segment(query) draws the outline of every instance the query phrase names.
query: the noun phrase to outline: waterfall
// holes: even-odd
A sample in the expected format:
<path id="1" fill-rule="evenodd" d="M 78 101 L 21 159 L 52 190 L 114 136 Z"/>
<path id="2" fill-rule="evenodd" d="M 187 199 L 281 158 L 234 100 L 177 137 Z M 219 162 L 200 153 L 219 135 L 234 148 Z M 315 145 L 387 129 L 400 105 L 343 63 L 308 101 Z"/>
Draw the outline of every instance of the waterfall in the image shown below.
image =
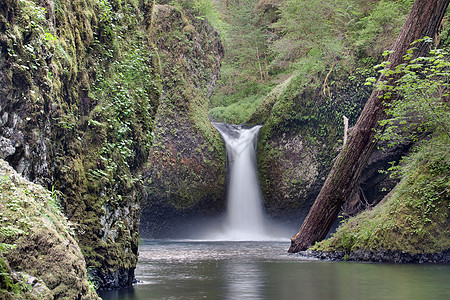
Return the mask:
<path id="1" fill-rule="evenodd" d="M 262 200 L 256 168 L 256 152 L 257 136 L 261 126 L 256 126 L 248 129 L 241 126 L 218 123 L 212 123 L 221 135 L 226 145 L 227 152 L 228 172 L 228 185 L 227 208 L 225 223 L 223 229 L 225 239 L 236 240 L 262 240 L 267 238 L 265 231 L 265 217 L 262 205 Z"/>

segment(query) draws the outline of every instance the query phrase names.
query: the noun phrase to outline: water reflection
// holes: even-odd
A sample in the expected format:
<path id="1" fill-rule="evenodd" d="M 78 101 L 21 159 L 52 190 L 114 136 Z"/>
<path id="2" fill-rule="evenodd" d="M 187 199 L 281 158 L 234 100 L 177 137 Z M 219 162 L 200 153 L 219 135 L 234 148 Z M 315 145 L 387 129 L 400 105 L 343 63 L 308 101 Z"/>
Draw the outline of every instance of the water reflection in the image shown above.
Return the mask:
<path id="1" fill-rule="evenodd" d="M 259 263 L 241 263 L 237 261 L 229 261 L 224 265 L 222 277 L 225 278 L 224 285 L 225 283 L 225 299 L 262 299 L 262 289 L 264 286 L 264 279 L 262 275 L 263 273 Z"/>
<path id="2" fill-rule="evenodd" d="M 269 299 L 336 300 L 353 299 L 382 300 L 386 299 L 412 300 L 425 299 L 433 300 L 450 299 L 450 265 L 400 265 L 357 263 L 343 262 L 345 263 L 304 260 L 295 255 L 285 253 L 290 243 L 269 242 L 190 242 L 168 241 L 146 241 L 140 247 L 140 257 L 135 276 L 142 282 L 131 289 L 102 293 L 103 299 L 140 299 Z"/>

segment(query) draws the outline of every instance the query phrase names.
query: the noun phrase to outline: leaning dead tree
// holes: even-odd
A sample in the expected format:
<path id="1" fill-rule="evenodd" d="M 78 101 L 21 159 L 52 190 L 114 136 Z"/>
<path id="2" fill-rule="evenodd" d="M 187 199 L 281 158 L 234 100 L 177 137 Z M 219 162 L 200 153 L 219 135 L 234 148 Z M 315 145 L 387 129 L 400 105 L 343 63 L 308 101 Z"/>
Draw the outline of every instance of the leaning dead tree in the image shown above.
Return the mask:
<path id="1" fill-rule="evenodd" d="M 339 213 L 341 208 L 358 182 L 359 178 L 376 146 L 374 139 L 377 130 L 382 130 L 379 121 L 385 118 L 384 101 L 390 101 L 384 99 L 384 91 L 375 89 L 368 100 L 356 124 L 353 128 L 346 143 L 337 158 L 319 194 L 297 234 L 292 237 L 289 252 L 298 252 L 307 249 L 316 242 L 324 239 Z M 449 4 L 450 0 L 416 0 L 395 44 L 393 51 L 389 57 L 389 68 L 393 69 L 404 61 L 403 57 L 411 47 L 411 43 L 426 36 L 431 37 L 436 36 L 444 14 Z M 416 44 L 414 56 L 424 55 L 429 50 L 428 46 L 424 44 Z M 388 81 L 388 85 L 393 85 L 399 77 L 394 75 L 388 78 L 382 74 L 378 80 Z"/>

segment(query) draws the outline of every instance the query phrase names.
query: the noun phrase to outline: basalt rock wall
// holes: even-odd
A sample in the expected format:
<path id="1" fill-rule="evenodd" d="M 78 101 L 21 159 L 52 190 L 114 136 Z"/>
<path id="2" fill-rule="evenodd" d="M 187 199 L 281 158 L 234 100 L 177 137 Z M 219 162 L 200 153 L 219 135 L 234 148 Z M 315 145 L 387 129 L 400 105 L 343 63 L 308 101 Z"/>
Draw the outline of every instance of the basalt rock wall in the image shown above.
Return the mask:
<path id="1" fill-rule="evenodd" d="M 217 79 L 224 51 L 219 35 L 206 21 L 194 17 L 187 11 L 167 5 L 157 5 L 155 10 L 154 39 L 158 48 L 161 62 L 163 90 L 161 104 L 156 115 L 153 145 L 150 151 L 147 181 L 147 201 L 142 206 L 141 228 L 144 235 L 153 237 L 166 234 L 173 222 L 180 222 L 183 216 L 214 215 L 224 210 L 226 170 L 226 162 L 224 146 L 220 136 L 208 119 L 208 104 Z"/>
<path id="2" fill-rule="evenodd" d="M 364 85 L 365 75 L 356 75 L 350 81 L 346 75 L 335 72 L 330 77 L 335 83 L 332 87 L 324 89 L 322 83 L 301 75 L 293 76 L 275 88 L 262 102 L 248 121 L 248 125 L 262 124 L 258 146 L 258 165 L 260 182 L 267 211 L 275 218 L 290 219 L 300 221 L 308 212 L 326 178 L 335 158 L 342 147 L 344 136 L 344 115 L 349 121 L 349 131 L 356 120 L 366 100 L 370 96 L 371 88 Z M 352 215 L 381 200 L 397 181 L 390 179 L 388 175 L 378 171 L 388 169 L 390 161 L 398 161 L 409 149 L 410 145 L 400 145 L 396 148 L 384 150 L 380 149 L 375 152 L 362 176 L 360 183 L 342 213 Z"/>
<path id="3" fill-rule="evenodd" d="M 154 50 L 147 30 L 150 26 L 152 6 L 147 1 L 85 0 L 74 1 L 64 0 L 3 0 L 0 5 L 0 156 L 26 178 L 60 193 L 62 209 L 73 224 L 77 239 L 93 277 L 101 288 L 112 288 L 130 285 L 134 278 L 134 269 L 137 259 L 139 203 L 143 193 L 141 177 L 151 142 L 152 124 L 160 99 L 159 77 Z"/>

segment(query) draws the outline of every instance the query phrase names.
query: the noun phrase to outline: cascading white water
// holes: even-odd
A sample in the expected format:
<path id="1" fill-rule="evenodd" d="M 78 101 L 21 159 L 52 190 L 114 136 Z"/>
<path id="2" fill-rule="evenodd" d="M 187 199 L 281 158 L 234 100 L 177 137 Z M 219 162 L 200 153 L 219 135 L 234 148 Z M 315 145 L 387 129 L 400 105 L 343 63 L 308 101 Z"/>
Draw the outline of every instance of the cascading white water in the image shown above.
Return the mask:
<path id="1" fill-rule="evenodd" d="M 266 239 L 264 214 L 262 205 L 262 201 L 256 168 L 256 150 L 257 136 L 261 126 L 256 126 L 248 129 L 241 126 L 218 123 L 212 123 L 220 133 L 226 144 L 227 153 L 229 181 L 228 188 L 227 213 L 224 228 L 224 238 L 232 240 L 257 240 Z"/>

